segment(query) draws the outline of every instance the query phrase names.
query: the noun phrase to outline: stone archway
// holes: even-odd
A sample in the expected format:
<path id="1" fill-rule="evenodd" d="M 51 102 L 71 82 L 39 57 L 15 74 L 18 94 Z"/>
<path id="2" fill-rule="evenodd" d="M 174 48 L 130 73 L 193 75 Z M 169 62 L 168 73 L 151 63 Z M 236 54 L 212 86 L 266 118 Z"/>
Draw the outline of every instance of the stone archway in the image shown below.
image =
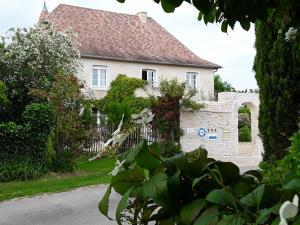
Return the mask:
<path id="1" fill-rule="evenodd" d="M 229 102 L 232 104 L 233 108 L 233 113 L 235 117 L 234 122 L 235 120 L 236 127 L 238 127 L 238 111 L 239 109 L 243 104 L 248 106 L 251 112 L 251 144 L 248 146 L 244 146 L 240 145 L 239 148 L 239 154 L 246 154 L 250 156 L 255 156 L 259 157 L 262 155 L 263 151 L 263 147 L 261 139 L 259 135 L 258 125 L 259 103 L 259 95 L 255 93 L 240 93 L 226 92 L 222 92 L 224 93 L 219 93 L 219 97 L 218 97 L 220 102 Z M 237 135 L 236 140 L 238 143 L 238 137 Z"/>

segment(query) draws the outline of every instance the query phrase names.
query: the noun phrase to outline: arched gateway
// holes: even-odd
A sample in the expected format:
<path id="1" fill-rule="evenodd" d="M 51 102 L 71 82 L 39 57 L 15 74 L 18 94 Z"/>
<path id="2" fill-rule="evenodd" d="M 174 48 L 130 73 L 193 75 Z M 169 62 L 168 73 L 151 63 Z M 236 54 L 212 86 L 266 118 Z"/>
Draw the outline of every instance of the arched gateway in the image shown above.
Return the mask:
<path id="1" fill-rule="evenodd" d="M 190 151 L 202 145 L 208 152 L 211 157 L 226 161 L 232 161 L 243 167 L 248 167 L 257 166 L 261 159 L 263 150 L 261 138 L 259 136 L 258 123 L 259 98 L 258 94 L 252 93 L 223 92 L 218 94 L 218 102 L 213 102 L 209 101 L 205 102 L 205 107 L 199 112 L 181 112 L 181 124 L 184 134 L 181 140 L 181 145 L 185 151 Z M 243 105 L 247 105 L 251 111 L 251 143 L 246 145 L 239 144 L 238 139 L 238 109 Z"/>

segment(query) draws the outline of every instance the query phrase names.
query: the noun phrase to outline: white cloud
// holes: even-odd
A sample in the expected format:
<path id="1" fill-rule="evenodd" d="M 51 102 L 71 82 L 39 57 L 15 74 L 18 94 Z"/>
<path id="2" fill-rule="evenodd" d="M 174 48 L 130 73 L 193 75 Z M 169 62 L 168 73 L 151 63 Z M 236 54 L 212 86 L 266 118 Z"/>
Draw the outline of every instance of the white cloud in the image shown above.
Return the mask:
<path id="1" fill-rule="evenodd" d="M 252 69 L 253 61 L 255 55 L 254 42 L 255 38 L 254 33 L 254 26 L 247 32 L 237 25 L 234 31 L 230 31 L 226 34 L 221 32 L 220 25 L 215 24 L 206 26 L 203 22 L 197 21 L 197 11 L 186 2 L 173 13 L 169 14 L 164 13 L 161 7 L 152 0 L 128 0 L 123 4 L 117 2 L 117 0 L 46 0 L 47 6 L 50 11 L 54 9 L 57 5 L 61 3 L 104 10 L 133 14 L 142 11 L 147 11 L 148 15 L 152 17 L 189 48 L 201 57 L 219 64 L 224 67 L 217 72 L 223 79 L 228 81 L 234 85 L 237 89 L 253 88 L 257 87 Z M 12 27 L 26 27 L 34 25 L 38 18 L 43 5 L 43 0 L 1 0 L 0 17 L 0 35 Z"/>

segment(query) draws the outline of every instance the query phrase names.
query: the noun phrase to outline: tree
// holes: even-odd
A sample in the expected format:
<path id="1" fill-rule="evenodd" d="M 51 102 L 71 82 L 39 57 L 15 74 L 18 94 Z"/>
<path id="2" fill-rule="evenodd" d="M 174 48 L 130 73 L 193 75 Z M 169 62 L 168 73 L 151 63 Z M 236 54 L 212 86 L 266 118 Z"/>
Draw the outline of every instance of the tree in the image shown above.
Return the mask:
<path id="1" fill-rule="evenodd" d="M 299 44 L 300 38 L 300 33 L 299 29 L 292 37 L 286 37 L 289 29 L 286 25 L 273 16 L 266 23 L 260 22 L 256 22 L 256 41 L 255 45 L 257 52 L 254 64 L 254 69 L 256 73 L 256 77 L 260 91 L 259 127 L 260 132 L 263 142 L 265 151 L 264 156 L 264 161 L 272 161 L 273 158 L 280 159 L 286 154 L 290 143 L 289 137 L 298 129 L 297 124 L 300 107 L 300 81 L 299 77 L 300 71 L 300 51 Z"/>
<path id="2" fill-rule="evenodd" d="M 286 24 L 291 27 L 299 28 L 300 22 L 300 2 L 297 0 L 242 0 L 238 1 L 234 0 L 214 0 L 216 1 L 208 0 L 153 0 L 158 4 L 160 3 L 164 11 L 168 13 L 174 12 L 177 7 L 180 7 L 183 2 L 187 2 L 190 3 L 199 11 L 198 20 L 204 20 L 205 24 L 217 22 L 218 23 L 222 23 L 221 30 L 226 33 L 228 25 L 233 29 L 236 22 L 239 22 L 245 31 L 250 29 L 250 23 L 259 20 L 266 21 L 269 13 L 273 13 Z M 126 0 L 117 0 L 122 3 Z"/>
<path id="3" fill-rule="evenodd" d="M 66 75 L 76 74 L 79 66 L 79 52 L 77 48 L 76 39 L 73 37 L 71 32 L 63 32 L 55 31 L 50 23 L 43 23 L 42 25 L 27 29 L 11 29 L 9 33 L 0 44 L 0 80 L 2 80 L 8 89 L 7 97 L 11 103 L 7 111 L 10 115 L 0 116 L 0 120 L 18 120 L 26 105 L 32 102 L 36 102 L 45 101 L 45 99 L 36 99 L 36 96 L 28 95 L 31 89 L 49 90 L 56 74 L 62 74 Z"/>
<path id="4" fill-rule="evenodd" d="M 180 110 L 190 110 L 192 111 L 201 109 L 205 105 L 193 101 L 193 97 L 196 95 L 197 91 L 193 89 L 187 87 L 185 82 L 180 83 L 175 79 L 172 80 L 162 80 L 160 83 L 160 89 L 161 95 L 153 103 L 151 108 L 154 115 L 153 122 L 153 126 L 158 130 L 160 138 L 163 143 L 177 142 L 178 144 L 180 141 L 181 132 L 180 125 Z"/>
<path id="5" fill-rule="evenodd" d="M 235 90 L 232 86 L 231 84 L 226 81 L 222 81 L 221 77 L 219 77 L 221 76 L 216 74 L 214 77 L 214 92 L 217 99 L 218 93 L 223 92 L 228 92 L 235 91 Z"/>

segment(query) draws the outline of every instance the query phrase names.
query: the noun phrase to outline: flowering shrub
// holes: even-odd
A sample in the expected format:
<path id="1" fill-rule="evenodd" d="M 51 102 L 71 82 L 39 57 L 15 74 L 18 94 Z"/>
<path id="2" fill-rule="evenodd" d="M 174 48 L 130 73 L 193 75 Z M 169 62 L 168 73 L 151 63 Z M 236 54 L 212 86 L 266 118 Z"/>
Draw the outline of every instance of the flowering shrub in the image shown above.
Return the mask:
<path id="1" fill-rule="evenodd" d="M 1 120 L 18 120 L 20 117 L 26 105 L 34 101 L 44 101 L 45 98 L 37 98 L 37 96 L 32 96 L 28 95 L 29 91 L 33 89 L 49 90 L 54 79 L 57 74 L 76 74 L 79 67 L 79 52 L 77 48 L 76 37 L 69 31 L 65 32 L 55 31 L 50 23 L 42 23 L 44 24 L 28 29 L 11 29 L 6 37 L 3 37 L 3 41 L 0 45 L 3 46 L 0 50 L 0 80 L 2 80 L 8 89 L 7 96 L 11 104 L 8 110 L 9 114 L 2 116 Z"/>

